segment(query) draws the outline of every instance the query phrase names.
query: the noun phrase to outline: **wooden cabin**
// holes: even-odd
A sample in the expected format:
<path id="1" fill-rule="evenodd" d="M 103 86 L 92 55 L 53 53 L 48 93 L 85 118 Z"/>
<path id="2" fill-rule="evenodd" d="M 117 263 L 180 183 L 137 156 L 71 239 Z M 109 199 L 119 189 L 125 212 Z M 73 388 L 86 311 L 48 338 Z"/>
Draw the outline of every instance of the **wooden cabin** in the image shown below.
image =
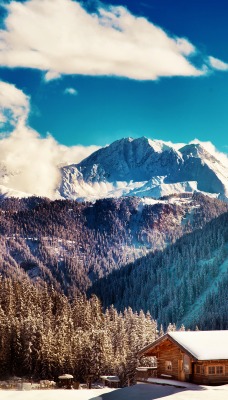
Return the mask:
<path id="1" fill-rule="evenodd" d="M 150 357 L 153 356 L 157 358 L 157 378 L 171 379 L 207 385 L 228 384 L 228 330 L 225 331 L 186 331 L 170 332 L 164 335 L 151 344 L 144 348 L 139 353 L 139 357 L 146 356 Z"/>

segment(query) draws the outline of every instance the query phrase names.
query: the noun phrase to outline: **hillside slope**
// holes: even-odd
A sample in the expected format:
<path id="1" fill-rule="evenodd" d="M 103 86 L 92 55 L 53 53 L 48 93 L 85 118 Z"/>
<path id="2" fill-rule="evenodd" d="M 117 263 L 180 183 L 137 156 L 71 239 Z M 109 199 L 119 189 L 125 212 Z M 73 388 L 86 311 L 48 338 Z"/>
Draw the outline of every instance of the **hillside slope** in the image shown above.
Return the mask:
<path id="1" fill-rule="evenodd" d="M 47 281 L 57 288 L 61 288 L 67 293 L 77 290 L 83 291 L 95 281 L 126 264 L 154 250 L 162 249 L 174 242 L 184 234 L 203 227 L 207 222 L 228 210 L 228 204 L 199 194 L 186 194 L 179 196 L 172 196 L 158 200 L 129 197 L 117 199 L 103 199 L 93 203 L 79 203 L 67 200 L 51 202 L 47 199 L 38 198 L 18 199 L 4 199 L 0 201 L 0 251 L 1 255 L 0 272 L 4 275 L 27 275 L 33 280 Z"/>
<path id="2" fill-rule="evenodd" d="M 170 323 L 184 324 L 189 328 L 194 329 L 196 325 L 201 329 L 228 329 L 228 212 L 206 224 L 203 228 L 183 236 L 174 245 L 168 246 L 164 251 L 155 251 L 119 270 L 114 272 L 106 278 L 94 283 L 89 292 L 99 295 L 105 307 L 112 304 L 120 311 L 129 306 L 136 310 L 149 310 L 152 316 L 166 327 Z"/>

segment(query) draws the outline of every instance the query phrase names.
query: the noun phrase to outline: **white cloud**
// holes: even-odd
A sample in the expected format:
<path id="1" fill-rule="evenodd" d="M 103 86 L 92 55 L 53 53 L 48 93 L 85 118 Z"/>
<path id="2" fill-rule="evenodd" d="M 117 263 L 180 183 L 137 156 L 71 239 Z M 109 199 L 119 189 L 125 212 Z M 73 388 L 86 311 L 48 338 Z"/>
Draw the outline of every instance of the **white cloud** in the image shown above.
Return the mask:
<path id="1" fill-rule="evenodd" d="M 164 142 L 166 145 L 171 147 L 175 149 L 175 150 L 179 150 L 180 149 L 186 145 L 186 143 L 174 143 L 170 141 L 164 141 Z"/>
<path id="2" fill-rule="evenodd" d="M 110 75 L 125 77 L 141 80 L 154 80 L 163 76 L 198 76 L 207 73 L 203 66 L 199 69 L 189 61 L 188 56 L 194 56 L 196 49 L 187 39 L 169 36 L 166 32 L 146 19 L 132 15 L 126 8 L 101 6 L 96 14 L 89 14 L 77 1 L 69 0 L 30 0 L 23 3 L 12 1 L 6 6 L 8 14 L 4 22 L 6 28 L 0 31 L 0 65 L 11 67 L 25 67 L 39 69 L 46 72 L 45 81 L 59 78 L 61 74 Z"/>
<path id="3" fill-rule="evenodd" d="M 44 76 L 44 80 L 47 82 L 61 78 L 61 74 L 59 72 L 53 71 L 49 70 L 51 71 L 47 71 Z"/>
<path id="4" fill-rule="evenodd" d="M 66 165 L 79 162 L 86 157 L 99 148 L 98 146 L 75 146 L 69 147 L 59 144 L 50 134 L 43 138 L 34 130 L 27 125 L 27 119 L 29 111 L 29 98 L 20 90 L 14 86 L 4 82 L 0 82 L 0 121 L 3 125 L 9 122 L 14 126 L 12 133 L 0 139 L 0 184 L 12 189 L 42 196 L 54 197 L 56 187 L 60 178 L 59 165 Z"/>
<path id="5" fill-rule="evenodd" d="M 213 69 L 219 70 L 226 71 L 228 70 L 228 63 L 226 63 L 218 59 L 211 56 L 209 57 L 208 57 L 210 65 Z"/>
<path id="6" fill-rule="evenodd" d="M 76 89 L 72 88 L 66 88 L 64 92 L 66 94 L 74 95 L 78 95 L 78 91 Z"/>
<path id="7" fill-rule="evenodd" d="M 0 117 L 2 123 L 7 121 L 7 118 L 9 123 L 13 125 L 18 125 L 19 121 L 24 122 L 26 121 L 29 111 L 29 97 L 24 94 L 24 92 L 17 88 L 13 85 L 2 81 L 0 81 Z"/>
<path id="8" fill-rule="evenodd" d="M 0 124 L 5 124 L 7 122 L 7 118 L 6 117 L 2 111 L 0 111 Z"/>

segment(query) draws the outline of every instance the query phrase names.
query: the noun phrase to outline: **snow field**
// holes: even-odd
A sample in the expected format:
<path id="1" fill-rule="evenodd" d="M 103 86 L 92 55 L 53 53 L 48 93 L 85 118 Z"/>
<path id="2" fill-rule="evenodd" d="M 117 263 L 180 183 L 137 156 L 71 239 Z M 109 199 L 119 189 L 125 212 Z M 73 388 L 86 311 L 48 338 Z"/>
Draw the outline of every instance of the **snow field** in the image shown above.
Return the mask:
<path id="1" fill-rule="evenodd" d="M 202 386 L 195 387 L 197 388 L 193 390 L 188 388 L 184 389 L 171 386 L 148 384 L 139 384 L 134 386 L 122 389 L 114 389 L 106 388 L 102 389 L 80 390 L 43 390 L 21 391 L 6 391 L 4 390 L 0 391 L 0 400 L 78 400 L 153 400 L 157 399 L 164 400 L 228 400 L 228 385 L 214 387 Z"/>
<path id="2" fill-rule="evenodd" d="M 108 388 L 102 389 L 95 389 L 87 390 L 89 389 L 75 390 L 65 390 L 57 389 L 37 390 L 21 391 L 9 390 L 0 390 L 0 400 L 74 400 L 85 400 L 94 399 L 98 400 L 99 398 L 101 396 L 114 390 L 116 390 Z"/>

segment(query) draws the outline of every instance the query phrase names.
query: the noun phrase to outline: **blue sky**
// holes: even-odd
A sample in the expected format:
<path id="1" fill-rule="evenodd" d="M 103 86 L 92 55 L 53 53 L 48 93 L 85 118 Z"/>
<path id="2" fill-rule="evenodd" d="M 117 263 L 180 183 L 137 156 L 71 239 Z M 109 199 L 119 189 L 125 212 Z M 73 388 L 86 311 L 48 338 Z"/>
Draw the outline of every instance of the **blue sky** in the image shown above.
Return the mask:
<path id="1" fill-rule="evenodd" d="M 49 132 L 60 143 L 70 146 L 78 144 L 87 145 L 104 145 L 126 136 L 138 137 L 142 136 L 176 142 L 188 142 L 196 138 L 202 141 L 210 141 L 221 151 L 227 152 L 228 102 L 228 50 L 227 46 L 228 30 L 227 18 L 228 12 L 228 2 L 224 0 L 128 0 L 81 2 L 80 8 L 72 8 L 73 0 L 55 0 L 56 10 L 52 12 L 50 0 L 41 1 L 48 7 L 39 8 L 37 0 L 30 0 L 35 5 L 30 10 L 28 1 L 18 2 L 6 1 L 7 10 L 1 9 L 1 21 L 4 35 L 0 38 L 4 45 L 0 49 L 0 80 L 14 85 L 29 97 L 29 110 L 26 115 L 28 125 L 44 136 Z M 94 13 L 98 13 L 98 8 L 104 11 L 98 22 Z M 74 26 L 74 18 L 78 31 L 68 30 L 68 26 Z M 123 36 L 119 42 L 118 31 Z M 3 100 L 3 112 L 7 108 Z M 65 7 L 65 13 L 61 12 L 61 7 Z M 49 26 L 49 15 L 53 16 Z M 153 57 L 158 57 L 156 64 Z M 77 19 L 79 10 L 81 18 Z M 37 31 L 33 25 L 37 23 Z M 0 130 L 4 131 L 4 123 Z M 42 30 L 45 34 L 42 40 Z"/>

